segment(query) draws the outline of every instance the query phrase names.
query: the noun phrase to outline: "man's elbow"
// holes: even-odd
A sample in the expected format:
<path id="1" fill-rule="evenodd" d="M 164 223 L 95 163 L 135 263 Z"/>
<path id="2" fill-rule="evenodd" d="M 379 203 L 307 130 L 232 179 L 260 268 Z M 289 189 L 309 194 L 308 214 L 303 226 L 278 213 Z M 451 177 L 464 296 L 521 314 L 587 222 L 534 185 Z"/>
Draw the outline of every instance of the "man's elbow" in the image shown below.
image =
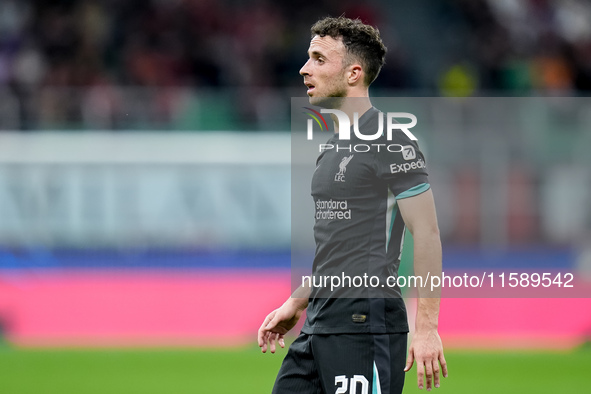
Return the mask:
<path id="1" fill-rule="evenodd" d="M 414 239 L 420 238 L 433 239 L 435 238 L 439 240 L 440 238 L 440 232 L 438 227 L 435 223 L 434 225 L 429 225 L 417 226 L 414 228 L 409 230 L 413 236 Z"/>

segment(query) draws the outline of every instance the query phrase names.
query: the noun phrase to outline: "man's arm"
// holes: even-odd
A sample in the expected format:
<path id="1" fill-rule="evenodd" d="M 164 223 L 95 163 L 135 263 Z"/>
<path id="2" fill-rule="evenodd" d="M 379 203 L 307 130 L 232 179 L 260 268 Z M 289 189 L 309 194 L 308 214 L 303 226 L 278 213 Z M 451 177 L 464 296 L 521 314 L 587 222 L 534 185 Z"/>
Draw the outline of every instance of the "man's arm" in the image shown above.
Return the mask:
<path id="1" fill-rule="evenodd" d="M 418 306 L 416 319 L 415 332 L 409 350 L 405 371 L 410 370 L 414 361 L 417 362 L 417 380 L 420 390 L 425 385 L 427 390 L 440 385 L 440 363 L 443 376 L 447 377 L 447 367 L 443 352 L 442 342 L 437 331 L 441 288 L 432 289 L 426 286 L 418 288 Z M 421 276 L 425 282 L 427 277 L 442 276 L 442 259 L 441 244 L 432 191 L 429 190 L 416 196 L 399 200 L 398 203 L 402 216 L 407 227 L 413 236 L 414 242 L 414 275 Z"/>
<path id="2" fill-rule="evenodd" d="M 300 286 L 282 306 L 268 314 L 258 331 L 258 344 L 264 354 L 266 353 L 268 345 L 271 353 L 275 353 L 277 341 L 282 348 L 285 348 L 284 335 L 296 325 L 302 313 L 307 308 L 311 289 L 307 287 Z"/>

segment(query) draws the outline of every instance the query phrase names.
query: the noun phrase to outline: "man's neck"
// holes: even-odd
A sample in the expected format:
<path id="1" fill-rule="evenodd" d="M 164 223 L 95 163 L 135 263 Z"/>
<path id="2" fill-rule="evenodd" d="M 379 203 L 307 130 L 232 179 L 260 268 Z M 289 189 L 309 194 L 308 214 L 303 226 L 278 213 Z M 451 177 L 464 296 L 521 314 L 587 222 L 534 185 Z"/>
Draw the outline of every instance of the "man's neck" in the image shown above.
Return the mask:
<path id="1" fill-rule="evenodd" d="M 347 97 L 342 101 L 342 105 L 338 109 L 346 114 L 350 121 L 350 124 L 353 124 L 354 118 L 354 114 L 357 113 L 359 118 L 372 107 L 369 97 L 365 96 L 366 97 Z M 333 114 L 331 114 L 331 118 L 332 118 L 336 125 L 335 130 L 339 130 L 338 126 L 339 126 L 338 118 Z"/>

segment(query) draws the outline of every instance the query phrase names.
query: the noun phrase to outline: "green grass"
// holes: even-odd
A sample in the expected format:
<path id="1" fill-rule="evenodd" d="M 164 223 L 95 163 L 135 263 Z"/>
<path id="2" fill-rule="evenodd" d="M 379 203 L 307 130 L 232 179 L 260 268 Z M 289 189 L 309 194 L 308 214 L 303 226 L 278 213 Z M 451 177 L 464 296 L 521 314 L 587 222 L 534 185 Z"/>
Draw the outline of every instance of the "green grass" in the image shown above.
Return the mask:
<path id="1" fill-rule="evenodd" d="M 442 380 L 441 388 L 434 391 L 441 393 L 452 393 L 456 394 L 469 393 L 489 394 L 534 393 L 538 394 L 545 393 L 577 393 L 590 392 L 588 374 L 591 367 L 591 350 L 579 350 L 567 353 L 534 351 L 524 352 L 446 352 L 446 358 L 449 370 L 449 377 Z M 416 382 L 416 372 L 413 368 L 413 375 L 407 375 L 404 393 L 420 393 L 426 390 L 418 390 Z"/>
<path id="2" fill-rule="evenodd" d="M 256 346 L 237 350 L 119 350 L 27 350 L 0 348 L 0 393 L 5 394 L 136 394 L 169 393 L 173 394 L 196 393 L 232 393 L 249 394 L 270 393 L 274 379 L 286 350 L 274 355 L 262 355 Z M 434 392 L 459 394 L 466 393 L 553 393 L 590 392 L 587 376 L 591 367 L 591 349 L 566 353 L 552 352 L 526 352 L 516 353 L 468 352 L 448 351 L 446 355 L 450 370 L 450 377 L 443 380 L 442 387 Z M 416 374 L 414 368 L 407 377 L 405 393 L 426 392 L 416 389 Z"/>

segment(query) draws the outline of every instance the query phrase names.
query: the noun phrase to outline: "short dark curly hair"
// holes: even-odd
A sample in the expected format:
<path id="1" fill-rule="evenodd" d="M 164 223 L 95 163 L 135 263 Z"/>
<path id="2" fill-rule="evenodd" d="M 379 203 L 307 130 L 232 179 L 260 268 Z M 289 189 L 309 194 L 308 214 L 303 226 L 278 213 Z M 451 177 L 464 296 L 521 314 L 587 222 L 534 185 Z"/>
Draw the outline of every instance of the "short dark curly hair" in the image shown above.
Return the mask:
<path id="1" fill-rule="evenodd" d="M 368 86 L 375 80 L 385 62 L 385 57 L 387 50 L 381 39 L 378 29 L 372 26 L 365 24 L 359 19 L 352 19 L 341 16 L 339 17 L 325 17 L 314 24 L 311 28 L 312 37 L 317 35 L 321 37 L 329 36 L 335 39 L 341 37 L 348 54 L 353 56 L 360 62 L 364 69 L 365 73 L 364 83 Z"/>

